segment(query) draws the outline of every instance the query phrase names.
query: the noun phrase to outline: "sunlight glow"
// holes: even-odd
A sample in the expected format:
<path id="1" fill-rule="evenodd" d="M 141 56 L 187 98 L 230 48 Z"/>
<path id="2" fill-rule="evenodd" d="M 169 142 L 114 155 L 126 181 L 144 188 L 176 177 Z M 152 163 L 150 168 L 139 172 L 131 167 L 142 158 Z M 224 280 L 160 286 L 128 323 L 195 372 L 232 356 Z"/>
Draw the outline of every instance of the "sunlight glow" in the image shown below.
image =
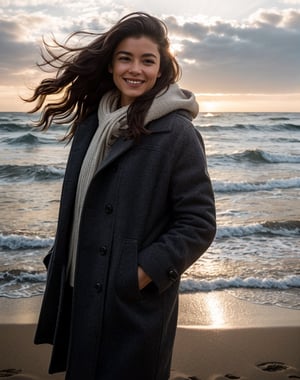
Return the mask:
<path id="1" fill-rule="evenodd" d="M 182 51 L 183 47 L 184 46 L 180 43 L 175 42 L 170 44 L 170 51 L 173 56 L 175 56 Z"/>
<path id="2" fill-rule="evenodd" d="M 208 113 L 225 112 L 300 112 L 300 93 L 295 93 L 257 94 L 245 93 L 247 94 L 230 93 L 226 94 L 218 93 L 199 93 L 195 92 L 196 97 L 199 104 L 200 112 Z M 188 86 L 184 87 L 188 89 Z"/>
<path id="3" fill-rule="evenodd" d="M 225 323 L 224 315 L 223 313 L 224 307 L 220 301 L 220 297 L 214 297 L 212 293 L 211 296 L 206 300 L 207 304 L 207 309 L 211 322 L 212 326 L 218 327 L 223 326 Z"/>
<path id="4" fill-rule="evenodd" d="M 183 61 L 189 65 L 196 64 L 196 60 L 194 59 L 183 59 Z"/>
<path id="5" fill-rule="evenodd" d="M 205 112 L 210 113 L 218 111 L 218 102 L 214 101 L 200 101 L 200 110 L 201 112 Z"/>

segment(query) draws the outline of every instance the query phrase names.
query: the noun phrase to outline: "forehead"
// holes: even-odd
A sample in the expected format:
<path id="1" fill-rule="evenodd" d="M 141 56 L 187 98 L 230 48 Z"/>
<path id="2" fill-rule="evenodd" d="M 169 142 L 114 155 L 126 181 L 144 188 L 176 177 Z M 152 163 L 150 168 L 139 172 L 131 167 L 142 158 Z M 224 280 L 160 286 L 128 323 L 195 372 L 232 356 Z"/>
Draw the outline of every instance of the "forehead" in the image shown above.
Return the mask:
<path id="1" fill-rule="evenodd" d="M 133 54 L 152 54 L 156 56 L 159 56 L 159 52 L 158 45 L 150 38 L 146 36 L 142 36 L 138 37 L 128 37 L 122 40 L 117 46 L 114 53 L 117 54 L 121 52 L 127 52 Z"/>

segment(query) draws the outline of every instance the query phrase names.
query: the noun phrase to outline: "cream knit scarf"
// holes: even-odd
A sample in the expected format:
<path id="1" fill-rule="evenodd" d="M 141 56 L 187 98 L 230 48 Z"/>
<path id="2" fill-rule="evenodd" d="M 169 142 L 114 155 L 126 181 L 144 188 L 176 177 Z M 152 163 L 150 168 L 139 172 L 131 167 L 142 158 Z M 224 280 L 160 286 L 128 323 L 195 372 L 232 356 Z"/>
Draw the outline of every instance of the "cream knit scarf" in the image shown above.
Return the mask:
<path id="1" fill-rule="evenodd" d="M 68 266 L 68 270 L 70 285 L 74 287 L 74 281 L 79 229 L 82 210 L 86 194 L 91 181 L 113 142 L 120 135 L 120 129 L 127 129 L 127 116 L 128 106 L 117 109 L 118 97 L 115 92 L 110 92 L 103 96 L 100 102 L 98 110 L 98 117 L 99 125 L 92 139 L 83 161 L 78 181 L 74 210 L 72 231 L 70 241 Z M 163 91 L 155 97 L 145 119 L 145 125 L 152 121 L 161 117 L 173 111 L 181 109 L 189 111 L 194 118 L 198 113 L 198 105 L 193 94 L 188 91 L 180 89 L 177 84 L 171 84 L 166 92 Z"/>

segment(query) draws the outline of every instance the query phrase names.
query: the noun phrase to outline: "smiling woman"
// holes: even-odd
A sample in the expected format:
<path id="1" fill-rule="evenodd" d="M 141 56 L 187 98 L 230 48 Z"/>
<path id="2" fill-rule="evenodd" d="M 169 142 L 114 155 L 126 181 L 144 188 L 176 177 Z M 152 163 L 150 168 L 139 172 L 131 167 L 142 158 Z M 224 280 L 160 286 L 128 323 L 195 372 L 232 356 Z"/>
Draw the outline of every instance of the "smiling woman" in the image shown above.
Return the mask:
<path id="1" fill-rule="evenodd" d="M 198 115 L 198 106 L 194 94 L 176 85 L 180 71 L 176 59 L 170 52 L 166 26 L 159 19 L 144 13 L 133 13 L 123 18 L 105 33 L 96 36 L 88 46 L 76 47 L 57 45 L 58 51 L 46 44 L 45 65 L 57 69 L 57 76 L 42 81 L 29 101 L 38 101 L 33 111 L 42 110 L 39 126 L 46 130 L 53 121 L 72 124 L 67 136 L 72 142 L 64 180 L 59 217 L 54 245 L 44 261 L 48 269 L 47 283 L 35 339 L 35 343 L 49 343 L 53 345 L 50 373 L 66 371 L 66 380 L 114 380 L 118 379 L 145 380 L 168 380 L 177 321 L 180 276 L 211 244 L 216 231 L 214 195 L 207 169 L 204 145 L 200 134 L 190 121 Z M 63 93 L 61 100 L 50 102 L 49 95 Z"/>

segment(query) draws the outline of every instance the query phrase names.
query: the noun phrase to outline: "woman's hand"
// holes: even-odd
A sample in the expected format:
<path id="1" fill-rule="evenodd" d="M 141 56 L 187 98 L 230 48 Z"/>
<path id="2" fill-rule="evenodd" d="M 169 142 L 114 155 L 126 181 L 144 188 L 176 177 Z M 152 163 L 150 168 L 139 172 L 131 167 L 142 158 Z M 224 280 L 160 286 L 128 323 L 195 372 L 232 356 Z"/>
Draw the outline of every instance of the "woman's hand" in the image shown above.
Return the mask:
<path id="1" fill-rule="evenodd" d="M 138 277 L 139 289 L 141 290 L 151 282 L 152 280 L 144 271 L 139 265 L 138 270 Z"/>

